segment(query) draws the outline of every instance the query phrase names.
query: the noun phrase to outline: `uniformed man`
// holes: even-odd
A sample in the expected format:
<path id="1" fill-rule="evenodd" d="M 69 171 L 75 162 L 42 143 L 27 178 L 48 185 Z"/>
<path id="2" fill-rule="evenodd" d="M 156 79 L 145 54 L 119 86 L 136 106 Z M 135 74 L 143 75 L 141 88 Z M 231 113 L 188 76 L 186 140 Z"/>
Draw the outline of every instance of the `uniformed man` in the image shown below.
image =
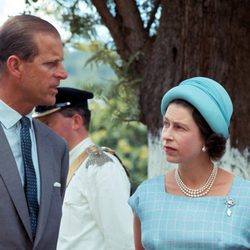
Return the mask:
<path id="1" fill-rule="evenodd" d="M 60 229 L 57 248 L 59 250 L 126 250 L 134 249 L 133 238 L 133 217 L 132 212 L 127 202 L 130 194 L 130 183 L 124 167 L 114 155 L 106 149 L 96 146 L 89 137 L 90 111 L 88 108 L 88 99 L 93 98 L 93 94 L 89 92 L 72 88 L 60 87 L 56 99 L 56 104 L 53 106 L 37 106 L 33 116 L 49 126 L 53 130 L 67 141 L 70 151 L 70 166 L 67 181 L 67 185 L 63 208 L 63 214 Z"/>

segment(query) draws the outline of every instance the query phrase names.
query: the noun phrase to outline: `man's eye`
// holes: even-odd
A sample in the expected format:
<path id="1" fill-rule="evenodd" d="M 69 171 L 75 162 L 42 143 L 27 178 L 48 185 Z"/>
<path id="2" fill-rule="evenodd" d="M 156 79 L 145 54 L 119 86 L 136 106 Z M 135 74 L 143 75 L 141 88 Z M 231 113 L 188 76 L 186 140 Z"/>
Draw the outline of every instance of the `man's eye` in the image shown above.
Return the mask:
<path id="1" fill-rule="evenodd" d="M 56 63 L 57 62 L 48 62 L 47 65 L 54 66 Z"/>

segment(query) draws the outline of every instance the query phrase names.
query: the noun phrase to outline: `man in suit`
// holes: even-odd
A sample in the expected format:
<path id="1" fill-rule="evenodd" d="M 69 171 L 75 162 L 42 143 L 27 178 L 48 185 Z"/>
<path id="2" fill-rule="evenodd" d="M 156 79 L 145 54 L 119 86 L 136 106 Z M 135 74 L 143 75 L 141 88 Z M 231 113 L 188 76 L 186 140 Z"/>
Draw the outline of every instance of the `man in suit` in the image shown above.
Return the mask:
<path id="1" fill-rule="evenodd" d="M 54 105 L 59 81 L 68 77 L 62 64 L 63 56 L 63 48 L 59 34 L 55 27 L 46 21 L 37 17 L 29 15 L 20 15 L 12 17 L 6 21 L 0 29 L 0 139 L 1 143 L 0 152 L 0 250 L 52 250 L 56 249 L 61 213 L 61 207 L 64 195 L 68 165 L 68 150 L 65 141 L 41 123 L 32 119 L 31 114 L 34 107 L 38 105 Z"/>
<path id="2" fill-rule="evenodd" d="M 128 199 L 130 195 L 130 183 L 125 169 L 112 150 L 94 145 L 89 136 L 89 128 L 91 112 L 88 108 L 88 99 L 92 98 L 93 94 L 89 92 L 73 88 L 60 87 L 56 96 L 56 104 L 53 106 L 37 106 L 33 116 L 39 119 L 46 124 L 67 141 L 70 149 L 70 164 L 67 182 L 67 187 L 63 207 L 63 214 L 59 234 L 57 250 L 81 250 L 85 249 L 92 250 L 130 250 L 134 249 L 133 238 L 133 216 L 132 211 L 128 204 Z"/>

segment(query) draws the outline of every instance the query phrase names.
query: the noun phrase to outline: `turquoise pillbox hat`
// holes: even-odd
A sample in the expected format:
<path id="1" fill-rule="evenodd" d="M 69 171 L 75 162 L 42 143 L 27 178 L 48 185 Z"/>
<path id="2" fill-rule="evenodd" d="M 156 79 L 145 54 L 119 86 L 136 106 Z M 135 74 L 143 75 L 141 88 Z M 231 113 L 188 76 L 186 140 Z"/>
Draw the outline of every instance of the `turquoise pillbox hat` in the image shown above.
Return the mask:
<path id="1" fill-rule="evenodd" d="M 233 108 L 232 102 L 230 97 L 226 90 L 217 82 L 211 79 L 204 77 L 195 77 L 183 81 L 177 86 L 172 88 L 164 94 L 161 103 L 161 112 L 164 116 L 167 107 L 172 100 L 180 99 L 184 100 L 193 105 L 200 113 L 214 132 L 222 136 L 227 139 L 229 136 L 229 128 L 231 116 L 232 116 Z"/>

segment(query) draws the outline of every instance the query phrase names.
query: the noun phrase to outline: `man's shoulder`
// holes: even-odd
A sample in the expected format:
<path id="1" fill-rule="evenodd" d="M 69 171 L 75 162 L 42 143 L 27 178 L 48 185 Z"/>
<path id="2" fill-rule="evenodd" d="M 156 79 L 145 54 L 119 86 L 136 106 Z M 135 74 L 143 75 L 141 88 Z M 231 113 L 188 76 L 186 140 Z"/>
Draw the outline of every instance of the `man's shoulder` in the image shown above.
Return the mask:
<path id="1" fill-rule="evenodd" d="M 95 165 L 97 167 L 111 166 L 115 166 L 115 169 L 124 169 L 128 177 L 129 177 L 129 175 L 128 171 L 124 165 L 122 161 L 118 156 L 115 151 L 108 147 L 100 146 L 93 144 L 94 145 L 90 145 L 86 150 L 87 154 L 86 165 L 85 165 L 88 169 L 91 165 Z"/>
<path id="2" fill-rule="evenodd" d="M 86 166 L 87 168 L 92 165 L 102 166 L 106 164 L 107 163 L 114 162 L 114 160 L 110 152 L 107 152 L 106 147 L 101 147 L 97 145 L 93 144 L 87 147 L 89 148 L 86 149 L 87 157 Z"/>

